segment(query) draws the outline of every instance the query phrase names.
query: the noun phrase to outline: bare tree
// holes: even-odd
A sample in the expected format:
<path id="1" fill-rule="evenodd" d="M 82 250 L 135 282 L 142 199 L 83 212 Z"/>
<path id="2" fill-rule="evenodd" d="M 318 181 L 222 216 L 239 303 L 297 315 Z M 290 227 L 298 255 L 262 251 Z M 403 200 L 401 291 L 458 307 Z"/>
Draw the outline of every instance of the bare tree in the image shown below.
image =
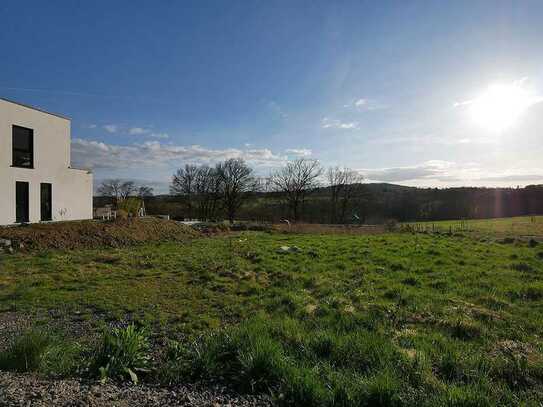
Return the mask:
<path id="1" fill-rule="evenodd" d="M 119 196 L 120 200 L 125 200 L 136 192 L 136 186 L 134 182 L 132 181 L 125 181 L 120 185 Z"/>
<path id="2" fill-rule="evenodd" d="M 353 197 L 356 187 L 364 178 L 357 172 L 347 168 L 341 168 L 337 166 L 329 168 L 326 174 L 330 190 L 331 218 L 331 223 L 336 223 L 338 222 L 345 223 L 346 212 L 349 204 Z"/>
<path id="3" fill-rule="evenodd" d="M 255 190 L 255 179 L 253 176 L 253 170 L 241 159 L 230 159 L 226 161 L 218 164 L 216 168 L 222 194 L 222 201 L 227 217 L 232 224 L 236 214 L 248 192 Z"/>
<path id="4" fill-rule="evenodd" d="M 295 221 L 299 220 L 300 210 L 308 193 L 318 186 L 318 180 L 322 173 L 322 168 L 319 161 L 301 158 L 287 163 L 286 166 L 275 172 L 271 178 L 271 182 L 277 191 L 281 192 L 285 195 L 285 199 Z"/>
<path id="5" fill-rule="evenodd" d="M 142 199 L 144 198 L 153 196 L 153 188 L 148 186 L 142 185 L 140 185 L 137 190 L 137 196 L 141 198 Z"/>
<path id="6" fill-rule="evenodd" d="M 198 174 L 198 167 L 195 165 L 186 164 L 183 168 L 179 168 L 172 178 L 172 183 L 170 186 L 170 193 L 173 195 L 178 195 L 186 197 L 186 202 L 189 218 L 191 218 L 193 214 L 193 202 L 195 190 L 195 181 Z"/>
<path id="7" fill-rule="evenodd" d="M 215 217 L 219 205 L 220 197 L 220 180 L 216 169 L 205 165 L 198 168 L 197 175 L 195 181 L 195 186 L 196 200 L 198 207 L 198 215 L 200 219 L 211 219 Z"/>
<path id="8" fill-rule="evenodd" d="M 97 193 L 102 196 L 111 198 L 113 204 L 116 206 L 122 201 L 132 195 L 136 192 L 136 187 L 134 181 L 124 181 L 124 182 L 119 179 L 111 179 L 107 180 L 104 180 L 97 189 Z"/>
<path id="9" fill-rule="evenodd" d="M 112 204 L 116 205 L 120 198 L 120 193 L 122 182 L 118 179 L 112 179 L 108 180 L 104 180 L 100 185 L 97 190 L 97 192 L 100 196 L 109 197 L 112 199 Z"/>

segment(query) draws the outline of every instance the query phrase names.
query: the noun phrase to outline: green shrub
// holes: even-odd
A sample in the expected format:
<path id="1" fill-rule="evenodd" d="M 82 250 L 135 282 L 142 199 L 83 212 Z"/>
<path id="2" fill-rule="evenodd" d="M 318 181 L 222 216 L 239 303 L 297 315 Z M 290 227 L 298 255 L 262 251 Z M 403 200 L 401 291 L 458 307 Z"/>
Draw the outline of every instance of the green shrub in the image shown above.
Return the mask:
<path id="1" fill-rule="evenodd" d="M 43 358 L 40 371 L 47 376 L 62 377 L 67 377 L 76 373 L 82 368 L 86 366 L 86 359 L 83 357 L 85 349 L 78 342 L 67 343 L 54 341 L 47 349 Z"/>
<path id="2" fill-rule="evenodd" d="M 35 330 L 31 330 L 22 334 L 13 340 L 8 349 L 0 354 L 0 370 L 4 370 L 20 372 L 37 372 L 48 376 L 65 377 L 75 372 L 81 363 L 82 347 L 77 343 L 69 344 L 47 333 Z"/>
<path id="3" fill-rule="evenodd" d="M 119 202 L 117 207 L 118 211 L 124 211 L 129 216 L 136 217 L 138 214 L 138 212 L 141 207 L 141 199 L 134 197 L 129 197 Z"/>
<path id="4" fill-rule="evenodd" d="M 41 365 L 47 350 L 51 344 L 51 337 L 47 334 L 39 331 L 31 330 L 17 337 L 10 345 L 7 350 L 0 354 L 0 369 L 21 372 L 34 372 L 40 370 Z"/>
<path id="5" fill-rule="evenodd" d="M 147 372 L 149 365 L 149 345 L 147 335 L 144 329 L 138 329 L 132 324 L 124 328 L 115 328 L 110 331 L 103 332 L 102 340 L 95 356 L 94 365 L 94 371 L 98 372 L 103 382 L 109 378 L 120 379 L 130 379 L 133 383 L 138 383 L 138 373 Z"/>

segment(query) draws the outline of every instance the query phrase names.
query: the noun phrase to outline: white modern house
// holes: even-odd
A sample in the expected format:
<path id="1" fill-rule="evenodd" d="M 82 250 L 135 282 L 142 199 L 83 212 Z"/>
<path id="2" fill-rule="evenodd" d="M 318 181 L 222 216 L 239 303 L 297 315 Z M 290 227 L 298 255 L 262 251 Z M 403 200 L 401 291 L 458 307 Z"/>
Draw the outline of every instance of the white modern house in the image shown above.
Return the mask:
<path id="1" fill-rule="evenodd" d="M 90 171 L 72 168 L 70 158 L 71 149 L 70 122 L 68 118 L 4 99 L 0 99 L 0 225 L 54 221 L 92 219 L 92 207 L 93 177 Z"/>

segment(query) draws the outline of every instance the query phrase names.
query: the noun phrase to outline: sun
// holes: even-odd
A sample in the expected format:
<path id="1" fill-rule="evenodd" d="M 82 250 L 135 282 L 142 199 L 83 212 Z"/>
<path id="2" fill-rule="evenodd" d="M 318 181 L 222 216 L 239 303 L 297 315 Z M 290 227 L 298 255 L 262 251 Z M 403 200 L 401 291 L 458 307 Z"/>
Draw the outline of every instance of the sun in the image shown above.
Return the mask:
<path id="1" fill-rule="evenodd" d="M 490 86 L 477 98 L 469 102 L 469 108 L 474 121 L 482 127 L 492 131 L 500 132 L 514 125 L 527 108 L 535 102 L 533 94 L 524 88 L 519 84 L 495 84 Z"/>

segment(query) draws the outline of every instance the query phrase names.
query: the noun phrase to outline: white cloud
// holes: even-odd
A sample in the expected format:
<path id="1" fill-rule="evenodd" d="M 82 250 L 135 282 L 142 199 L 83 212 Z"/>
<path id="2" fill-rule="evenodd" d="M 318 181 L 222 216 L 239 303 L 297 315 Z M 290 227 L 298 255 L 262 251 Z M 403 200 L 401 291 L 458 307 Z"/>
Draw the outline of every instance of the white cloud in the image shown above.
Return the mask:
<path id="1" fill-rule="evenodd" d="M 112 133 L 116 133 L 118 129 L 118 126 L 113 124 L 107 124 L 109 125 L 104 125 L 103 127 L 107 132 Z"/>
<path id="2" fill-rule="evenodd" d="M 386 109 L 389 107 L 382 103 L 372 99 L 364 98 L 360 98 L 355 100 L 344 105 L 345 108 L 353 108 L 360 111 L 372 111 Z"/>
<path id="3" fill-rule="evenodd" d="M 382 145 L 392 145 L 399 144 L 403 146 L 415 146 L 418 148 L 428 148 L 428 146 L 449 146 L 471 144 L 492 144 L 497 142 L 497 139 L 492 137 L 477 135 L 471 137 L 467 137 L 458 135 L 438 135 L 430 133 L 424 134 L 417 134 L 397 135 L 375 138 L 368 140 L 368 143 Z"/>
<path id="4" fill-rule="evenodd" d="M 285 152 L 286 153 L 291 156 L 302 157 L 307 157 L 312 155 L 312 150 L 310 149 L 300 148 L 302 149 L 286 149 Z"/>
<path id="5" fill-rule="evenodd" d="M 233 148 L 221 149 L 209 149 L 198 145 L 184 146 L 160 143 L 159 141 L 148 141 L 140 144 L 124 145 L 116 145 L 95 141 L 80 139 L 73 139 L 72 144 L 72 157 L 75 166 L 93 169 L 121 169 L 162 168 L 181 165 L 185 163 L 212 164 L 230 158 L 241 158 L 247 161 L 252 167 L 276 167 L 285 163 L 288 157 L 276 154 L 268 149 L 237 149 Z"/>
<path id="6" fill-rule="evenodd" d="M 96 124 L 90 124 L 87 126 L 86 127 L 90 129 L 94 129 L 98 127 L 97 126 Z"/>
<path id="7" fill-rule="evenodd" d="M 128 134 L 133 135 L 143 135 L 149 133 L 149 131 L 150 130 L 139 127 L 133 127 L 128 130 Z"/>
<path id="8" fill-rule="evenodd" d="M 321 127 L 324 128 L 346 129 L 354 129 L 358 128 L 358 123 L 356 122 L 343 122 L 337 119 L 332 119 L 325 117 L 324 117 L 321 122 Z"/>
<path id="9" fill-rule="evenodd" d="M 518 184 L 527 184 L 535 182 L 543 183 L 543 168 L 493 168 L 483 167 L 476 163 L 465 163 L 461 164 L 449 161 L 437 160 L 431 160 L 416 165 L 375 169 L 361 169 L 357 170 L 369 181 L 387 182 L 418 186 L 510 186 Z"/>
<path id="10" fill-rule="evenodd" d="M 166 133 L 150 133 L 148 136 L 152 138 L 159 139 L 168 139 L 169 137 L 170 136 Z"/>
<path id="11" fill-rule="evenodd" d="M 424 178 L 441 176 L 447 173 L 447 169 L 450 169 L 455 164 L 450 162 L 437 160 L 431 160 L 418 165 L 410 166 L 373 169 L 362 169 L 358 171 L 363 174 L 366 179 L 375 181 L 390 182 L 397 182 L 410 181 Z"/>
<path id="12" fill-rule="evenodd" d="M 368 100 L 366 99 L 359 99 L 355 102 L 355 106 L 358 107 L 363 107 L 368 106 Z"/>

